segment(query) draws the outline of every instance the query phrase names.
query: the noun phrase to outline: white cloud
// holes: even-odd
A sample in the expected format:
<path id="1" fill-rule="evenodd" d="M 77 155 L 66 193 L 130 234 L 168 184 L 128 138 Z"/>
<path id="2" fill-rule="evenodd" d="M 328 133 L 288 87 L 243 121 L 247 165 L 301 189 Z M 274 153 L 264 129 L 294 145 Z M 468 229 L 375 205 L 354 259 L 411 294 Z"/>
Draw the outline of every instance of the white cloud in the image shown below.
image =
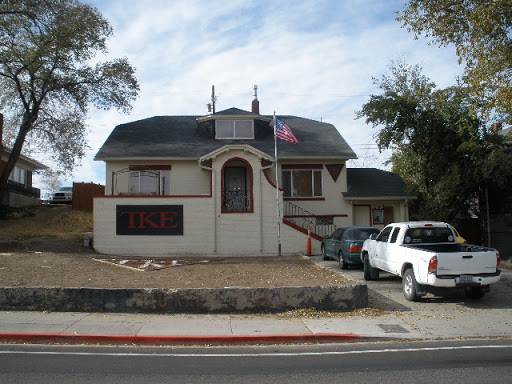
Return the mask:
<path id="1" fill-rule="evenodd" d="M 371 143 L 375 131 L 364 123 L 363 119 L 355 120 L 355 113 L 367 100 L 369 94 L 378 92 L 371 77 L 379 77 L 387 71 L 391 60 L 403 57 L 410 64 L 422 64 L 426 75 L 443 87 L 453 84 L 461 70 L 452 49 L 429 46 L 422 40 L 416 40 L 395 21 L 395 11 L 403 6 L 402 0 L 323 0 L 282 1 L 263 0 L 258 2 L 189 0 L 185 1 L 148 0 L 138 1 L 116 0 L 90 0 L 113 25 L 115 36 L 109 43 L 109 57 L 127 57 L 136 69 L 142 92 L 129 116 L 112 111 L 91 111 L 89 122 L 91 152 L 74 174 L 73 180 L 104 182 L 104 164 L 91 159 L 116 125 L 157 115 L 206 115 L 206 105 L 210 100 L 211 85 L 215 85 L 218 98 L 217 111 L 233 107 L 250 110 L 254 84 L 258 85 L 258 93 L 262 114 L 289 114 L 333 123 L 356 152 Z"/>

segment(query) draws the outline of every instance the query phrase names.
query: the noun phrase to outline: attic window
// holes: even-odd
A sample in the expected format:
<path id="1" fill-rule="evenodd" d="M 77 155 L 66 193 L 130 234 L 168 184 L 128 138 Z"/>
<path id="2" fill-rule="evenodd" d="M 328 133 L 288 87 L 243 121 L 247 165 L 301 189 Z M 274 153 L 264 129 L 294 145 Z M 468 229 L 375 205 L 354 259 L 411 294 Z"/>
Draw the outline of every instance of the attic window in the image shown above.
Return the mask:
<path id="1" fill-rule="evenodd" d="M 216 139 L 254 139 L 254 129 L 253 120 L 216 120 Z"/>

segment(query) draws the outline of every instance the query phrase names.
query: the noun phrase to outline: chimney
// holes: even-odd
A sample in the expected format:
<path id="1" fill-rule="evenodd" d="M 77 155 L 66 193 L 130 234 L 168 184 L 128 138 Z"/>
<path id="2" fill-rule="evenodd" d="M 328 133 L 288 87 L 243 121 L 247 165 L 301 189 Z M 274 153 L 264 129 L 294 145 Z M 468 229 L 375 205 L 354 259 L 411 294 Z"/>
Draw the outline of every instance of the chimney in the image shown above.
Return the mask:
<path id="1" fill-rule="evenodd" d="M 256 114 L 258 114 L 260 113 L 259 108 L 259 102 L 257 98 L 257 85 L 254 85 L 254 99 L 252 102 L 252 112 Z"/>

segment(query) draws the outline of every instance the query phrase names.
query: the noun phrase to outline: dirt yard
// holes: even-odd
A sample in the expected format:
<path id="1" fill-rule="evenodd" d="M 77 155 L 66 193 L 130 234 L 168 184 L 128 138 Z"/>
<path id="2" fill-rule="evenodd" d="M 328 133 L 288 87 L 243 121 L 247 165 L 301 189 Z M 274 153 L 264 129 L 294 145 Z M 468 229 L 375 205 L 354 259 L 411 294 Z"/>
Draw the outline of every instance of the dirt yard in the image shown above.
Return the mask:
<path id="1" fill-rule="evenodd" d="M 342 285 L 348 283 L 343 277 L 327 271 L 315 265 L 305 257 L 300 256 L 250 257 L 222 257 L 198 258 L 174 257 L 167 260 L 159 260 L 148 257 L 141 260 L 130 261 L 126 258 L 99 254 L 84 246 L 80 234 L 92 230 L 92 214 L 73 210 L 68 205 L 40 206 L 33 216 L 0 220 L 0 286 L 99 287 L 104 288 L 219 288 L 231 286 L 260 287 Z M 134 269 L 135 264 L 146 268 Z M 115 259 L 110 261 L 97 259 Z"/>

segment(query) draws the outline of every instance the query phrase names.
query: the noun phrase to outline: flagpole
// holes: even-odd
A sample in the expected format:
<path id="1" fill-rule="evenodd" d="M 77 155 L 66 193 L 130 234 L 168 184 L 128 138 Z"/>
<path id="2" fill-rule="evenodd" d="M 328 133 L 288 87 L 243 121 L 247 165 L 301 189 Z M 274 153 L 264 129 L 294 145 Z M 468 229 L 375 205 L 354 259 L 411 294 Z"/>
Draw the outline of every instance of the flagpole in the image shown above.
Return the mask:
<path id="1" fill-rule="evenodd" d="M 281 248 L 281 229 L 280 225 L 281 219 L 280 220 L 279 187 L 279 177 L 278 162 L 277 139 L 276 131 L 277 127 L 276 115 L 274 110 L 273 120 L 274 126 L 275 157 L 276 177 L 276 200 L 277 218 L 278 230 L 277 228 L 278 250 L 278 255 L 280 256 L 282 255 Z"/>

